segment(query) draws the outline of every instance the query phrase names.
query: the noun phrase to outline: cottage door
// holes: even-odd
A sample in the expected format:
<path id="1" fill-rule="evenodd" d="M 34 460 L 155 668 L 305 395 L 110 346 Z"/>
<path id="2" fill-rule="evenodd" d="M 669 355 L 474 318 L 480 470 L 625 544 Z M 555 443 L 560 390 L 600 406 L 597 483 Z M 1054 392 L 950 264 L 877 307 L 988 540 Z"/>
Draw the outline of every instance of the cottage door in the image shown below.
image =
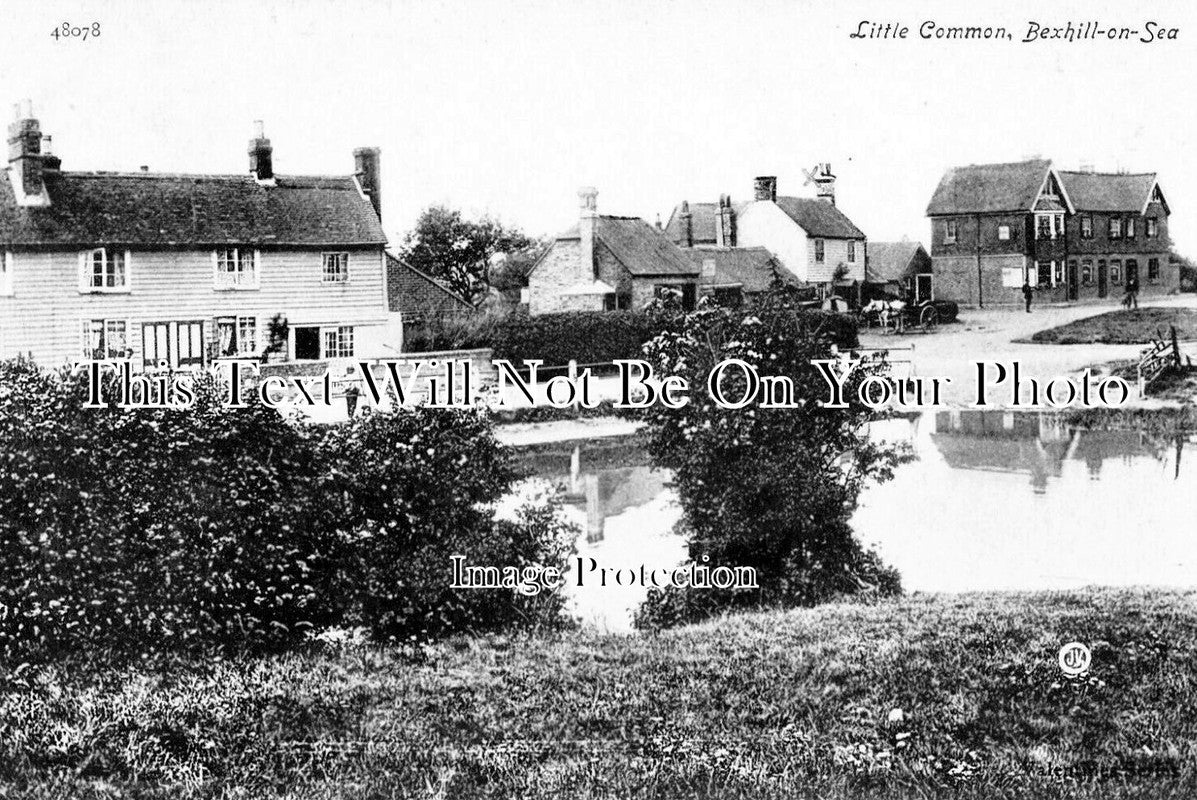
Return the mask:
<path id="1" fill-rule="evenodd" d="M 203 366 L 204 360 L 203 325 L 202 321 L 187 321 L 177 323 L 177 333 L 176 346 L 177 366 L 181 368 L 198 368 Z"/>
<path id="2" fill-rule="evenodd" d="M 1105 261 L 1099 261 L 1098 266 L 1098 296 L 1104 299 L 1108 294 L 1108 286 L 1109 272 L 1108 267 Z"/>
<path id="3" fill-rule="evenodd" d="M 1069 260 L 1067 263 L 1067 295 L 1069 300 L 1078 300 L 1079 283 L 1078 266 L 1076 260 Z"/>
<path id="4" fill-rule="evenodd" d="M 143 324 L 142 341 L 143 364 L 146 369 L 155 369 L 174 366 L 171 357 L 169 330 L 170 326 L 168 322 L 153 322 Z"/>
<path id="5" fill-rule="evenodd" d="M 932 275 L 928 274 L 919 274 L 915 276 L 915 301 L 920 302 L 933 299 L 932 292 Z"/>

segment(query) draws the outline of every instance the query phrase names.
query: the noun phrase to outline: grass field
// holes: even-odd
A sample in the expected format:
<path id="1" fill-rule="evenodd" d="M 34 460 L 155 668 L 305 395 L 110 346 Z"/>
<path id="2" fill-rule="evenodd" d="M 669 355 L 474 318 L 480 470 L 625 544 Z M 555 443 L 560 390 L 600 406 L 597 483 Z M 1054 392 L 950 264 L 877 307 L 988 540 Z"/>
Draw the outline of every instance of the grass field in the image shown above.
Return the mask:
<path id="1" fill-rule="evenodd" d="M 546 636 L 458 639 L 431 647 L 419 661 L 368 647 L 229 662 L 87 671 L 63 668 L 21 672 L 29 687 L 10 685 L 0 697 L 0 796 L 379 798 L 383 797 L 540 798 L 654 797 L 835 798 L 1017 797 L 1192 797 L 1197 790 L 1197 593 L 1090 590 L 1072 593 L 920 596 L 874 605 L 833 605 L 811 610 L 742 616 L 651 637 L 574 632 Z M 1055 662 L 1060 645 L 1075 638 L 1093 648 L 1090 674 L 1067 680 Z"/>
<path id="2" fill-rule="evenodd" d="M 1080 344 L 1087 343 L 1128 344 L 1147 343 L 1160 335 L 1169 336 L 1169 326 L 1175 326 L 1179 340 L 1197 339 L 1197 309 L 1187 308 L 1142 307 L 1138 309 L 1113 311 L 1071 322 L 1060 326 L 1037 332 L 1030 337 L 1030 342 L 1050 344 Z"/>

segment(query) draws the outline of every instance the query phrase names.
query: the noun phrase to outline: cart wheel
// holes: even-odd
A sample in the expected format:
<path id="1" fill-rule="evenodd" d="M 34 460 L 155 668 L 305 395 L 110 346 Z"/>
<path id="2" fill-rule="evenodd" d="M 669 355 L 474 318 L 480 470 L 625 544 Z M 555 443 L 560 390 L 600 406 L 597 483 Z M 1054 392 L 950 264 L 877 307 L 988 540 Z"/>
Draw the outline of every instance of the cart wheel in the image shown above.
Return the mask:
<path id="1" fill-rule="evenodd" d="M 938 311 L 932 306 L 928 306 L 921 311 L 920 318 L 920 325 L 926 330 L 931 330 L 935 328 L 938 322 Z"/>

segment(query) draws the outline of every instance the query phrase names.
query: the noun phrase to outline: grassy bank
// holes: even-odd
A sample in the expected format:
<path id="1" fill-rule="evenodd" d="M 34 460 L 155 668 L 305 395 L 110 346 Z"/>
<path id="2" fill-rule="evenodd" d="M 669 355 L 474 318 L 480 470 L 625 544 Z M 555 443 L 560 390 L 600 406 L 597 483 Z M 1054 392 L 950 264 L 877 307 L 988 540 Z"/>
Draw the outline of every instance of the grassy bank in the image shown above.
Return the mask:
<path id="1" fill-rule="evenodd" d="M 1197 309 L 1187 308 L 1145 307 L 1133 310 L 1118 310 L 1074 321 L 1060 326 L 1037 332 L 1030 337 L 1031 342 L 1049 344 L 1074 344 L 1095 343 L 1118 344 L 1145 344 L 1161 335 L 1168 337 L 1170 326 L 1175 326 L 1179 340 L 1197 339 Z"/>
<path id="2" fill-rule="evenodd" d="M 1197 594 L 1096 590 L 1064 594 L 923 596 L 877 605 L 843 605 L 733 618 L 653 637 L 572 633 L 548 637 L 461 639 L 435 646 L 418 662 L 370 649 L 90 674 L 64 669 L 22 675 L 31 688 L 10 687 L 0 698 L 0 769 L 13 797 L 111 796 L 460 797 L 988 797 L 1003 796 L 1111 798 L 1189 796 L 1197 783 Z M 1064 679 L 1055 661 L 1060 644 L 1075 639 L 1091 644 L 1095 661 L 1088 677 Z"/>

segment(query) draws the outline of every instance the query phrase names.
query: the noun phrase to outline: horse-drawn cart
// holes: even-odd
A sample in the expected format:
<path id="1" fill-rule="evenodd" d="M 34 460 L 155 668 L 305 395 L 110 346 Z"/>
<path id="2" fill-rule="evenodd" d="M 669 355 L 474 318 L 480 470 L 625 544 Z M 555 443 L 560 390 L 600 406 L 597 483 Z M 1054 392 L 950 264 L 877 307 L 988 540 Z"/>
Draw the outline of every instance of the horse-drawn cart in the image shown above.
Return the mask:
<path id="1" fill-rule="evenodd" d="M 871 327 L 877 327 L 897 333 L 917 328 L 924 332 L 931 332 L 936 328 L 940 320 L 940 313 L 934 301 L 926 300 L 916 303 L 909 303 L 899 300 L 878 300 L 872 301 L 861 307 L 858 314 L 861 327 L 866 330 Z"/>

